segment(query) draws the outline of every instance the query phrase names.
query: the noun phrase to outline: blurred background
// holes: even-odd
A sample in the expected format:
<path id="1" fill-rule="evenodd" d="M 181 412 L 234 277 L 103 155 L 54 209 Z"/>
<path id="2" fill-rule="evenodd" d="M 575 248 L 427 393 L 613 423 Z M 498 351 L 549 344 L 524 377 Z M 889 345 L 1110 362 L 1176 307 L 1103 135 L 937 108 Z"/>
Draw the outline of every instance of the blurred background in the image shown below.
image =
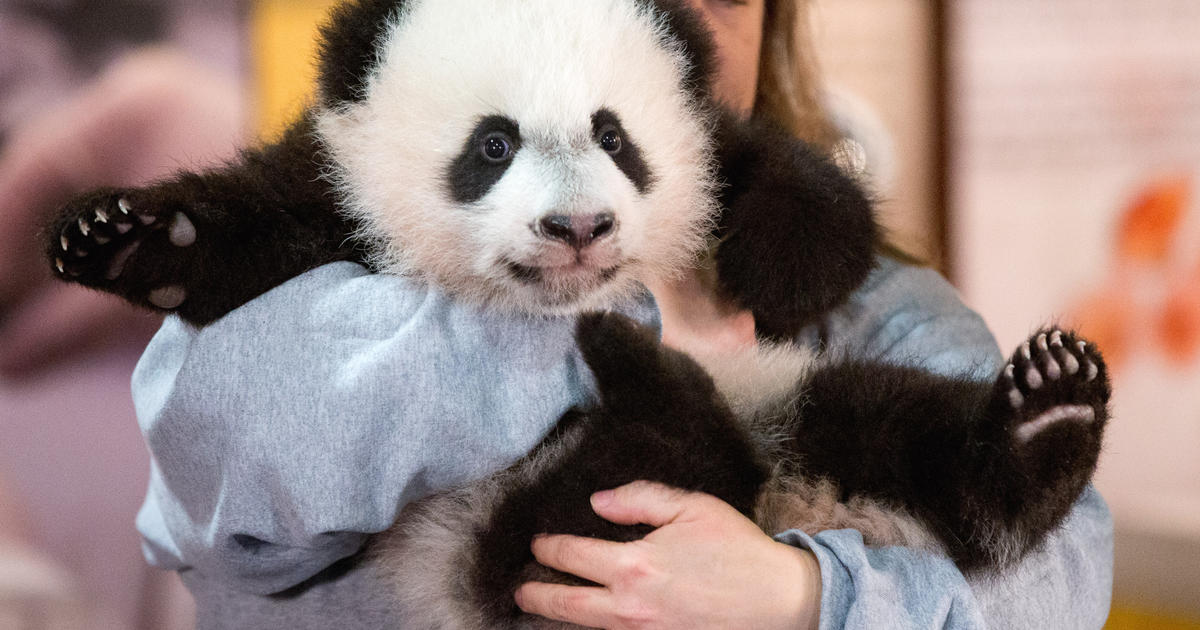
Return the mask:
<path id="1" fill-rule="evenodd" d="M 813 22 L 831 110 L 852 136 L 882 201 L 883 216 L 895 242 L 945 272 L 1008 348 L 1049 318 L 1072 324 L 1099 341 L 1115 368 L 1114 418 L 1097 482 L 1116 518 L 1116 572 L 1111 629 L 1200 627 L 1200 194 L 1200 3 L 1190 0 L 815 0 Z M 0 0 L 0 262 L 0 629 L 188 629 L 191 603 L 175 577 L 144 566 L 133 522 L 148 475 L 148 459 L 136 426 L 128 390 L 131 368 L 158 321 L 107 298 L 49 283 L 33 238 L 41 215 L 74 192 L 101 184 L 131 184 L 228 158 L 242 142 L 277 132 L 303 104 L 311 71 L 311 35 L 329 0 Z"/>

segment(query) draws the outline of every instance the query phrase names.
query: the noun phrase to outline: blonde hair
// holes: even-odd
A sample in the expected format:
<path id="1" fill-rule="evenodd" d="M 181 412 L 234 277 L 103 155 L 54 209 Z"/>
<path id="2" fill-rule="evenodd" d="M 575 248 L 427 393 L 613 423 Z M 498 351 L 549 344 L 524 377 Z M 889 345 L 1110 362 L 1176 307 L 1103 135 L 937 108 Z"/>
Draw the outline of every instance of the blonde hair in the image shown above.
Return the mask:
<path id="1" fill-rule="evenodd" d="M 821 86 L 811 34 L 811 23 L 809 18 L 810 0 L 766 0 L 762 47 L 754 112 L 758 115 L 780 124 L 798 137 L 827 151 L 832 151 L 841 138 L 822 105 Z"/>

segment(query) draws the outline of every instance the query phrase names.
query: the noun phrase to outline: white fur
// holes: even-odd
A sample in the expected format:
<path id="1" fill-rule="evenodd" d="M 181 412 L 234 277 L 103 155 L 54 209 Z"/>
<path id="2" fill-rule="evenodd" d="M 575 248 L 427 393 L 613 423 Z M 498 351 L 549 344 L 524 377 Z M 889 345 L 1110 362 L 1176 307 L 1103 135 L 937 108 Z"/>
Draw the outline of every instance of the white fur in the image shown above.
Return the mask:
<path id="1" fill-rule="evenodd" d="M 581 311 L 607 305 L 645 279 L 668 276 L 688 265 L 703 248 L 715 211 L 710 111 L 682 87 L 689 62 L 683 51 L 667 40 L 660 18 L 629 0 L 521 0 L 414 0 L 388 33 L 362 102 L 320 115 L 317 129 L 339 168 L 332 174 L 352 213 L 364 222 L 364 236 L 375 235 L 377 264 L 387 272 L 421 276 L 465 298 L 536 313 Z M 520 124 L 521 147 L 502 179 L 478 202 L 464 206 L 453 201 L 446 183 L 447 170 L 481 117 L 501 114 Z M 577 261 L 573 250 L 537 236 L 530 226 L 546 214 L 591 214 L 604 210 L 615 212 L 618 229 Z M 591 116 L 604 107 L 616 113 L 655 177 L 649 191 L 641 195 L 593 139 Z M 547 269 L 549 280 L 531 285 L 515 281 L 501 262 L 506 260 Z M 599 270 L 619 266 L 621 271 L 602 287 L 596 280 Z"/>
<path id="2" fill-rule="evenodd" d="M 757 343 L 734 352 L 715 351 L 710 348 L 689 350 L 689 355 L 704 367 L 736 415 L 741 418 L 753 418 L 764 415 L 775 416 L 780 409 L 791 406 L 801 391 L 799 387 L 814 367 L 815 357 L 811 350 L 791 343 L 779 344 Z"/>
<path id="3" fill-rule="evenodd" d="M 839 529 L 854 529 L 861 533 L 866 544 L 873 546 L 901 546 L 944 554 L 944 548 L 923 523 L 901 509 L 863 497 L 853 497 L 844 503 L 839 501 L 840 489 L 831 482 L 784 475 L 779 475 L 772 479 L 761 496 L 755 511 L 757 523 L 767 532 L 780 532 L 792 529 L 797 529 L 814 534 L 821 531 Z"/>

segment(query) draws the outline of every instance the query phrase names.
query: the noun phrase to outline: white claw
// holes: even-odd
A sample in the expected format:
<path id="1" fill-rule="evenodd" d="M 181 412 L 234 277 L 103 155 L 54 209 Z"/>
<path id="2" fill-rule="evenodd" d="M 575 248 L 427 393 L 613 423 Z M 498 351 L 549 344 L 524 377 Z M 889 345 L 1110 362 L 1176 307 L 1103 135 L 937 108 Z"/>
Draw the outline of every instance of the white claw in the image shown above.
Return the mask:
<path id="1" fill-rule="evenodd" d="M 82 235 L 84 236 L 88 236 L 91 229 L 89 223 L 82 217 L 78 219 L 77 224 Z"/>
<path id="2" fill-rule="evenodd" d="M 1014 388 L 1009 393 L 1009 398 L 1011 406 L 1015 409 L 1020 409 L 1024 403 L 1024 398 L 1020 391 Z"/>
<path id="3" fill-rule="evenodd" d="M 1096 379 L 1098 375 L 1098 369 L 1097 365 L 1093 362 L 1089 360 L 1087 363 L 1087 372 L 1086 381 L 1090 382 Z"/>
<path id="4" fill-rule="evenodd" d="M 1042 333 L 1037 337 L 1036 342 L 1037 347 L 1040 351 L 1044 352 L 1048 351 L 1047 338 L 1046 334 Z"/>
<path id="5" fill-rule="evenodd" d="M 1041 375 L 1032 365 L 1027 371 L 1025 377 L 1026 383 L 1031 390 L 1038 390 L 1043 384 L 1043 380 Z"/>
<path id="6" fill-rule="evenodd" d="M 177 212 L 173 218 L 169 230 L 169 239 L 172 244 L 178 247 L 188 247 L 195 243 L 197 237 L 195 227 L 188 217 L 183 213 Z"/>
<path id="7" fill-rule="evenodd" d="M 1061 331 L 1055 330 L 1051 335 L 1050 339 L 1050 343 L 1051 347 L 1059 348 L 1063 347 L 1062 335 Z"/>
<path id="8" fill-rule="evenodd" d="M 1081 354 L 1086 354 L 1087 343 L 1084 341 L 1079 341 L 1075 344 L 1078 350 Z"/>
<path id="9" fill-rule="evenodd" d="M 107 223 L 109 220 L 109 215 L 101 209 L 95 209 L 95 220 L 100 223 Z"/>
<path id="10" fill-rule="evenodd" d="M 123 214 L 128 215 L 131 210 L 131 205 L 126 198 L 119 199 L 117 204 L 119 209 Z"/>
<path id="11" fill-rule="evenodd" d="M 69 241 L 65 235 L 60 235 L 60 244 L 63 251 L 68 251 L 70 247 Z"/>
<path id="12" fill-rule="evenodd" d="M 1004 376 L 1010 381 L 1015 381 L 1015 366 L 1010 363 L 1005 369 Z"/>
<path id="13" fill-rule="evenodd" d="M 65 272 L 65 266 L 63 260 L 60 258 L 55 258 L 55 266 L 57 270 L 60 274 Z"/>
<path id="14" fill-rule="evenodd" d="M 1021 346 L 1020 352 L 1023 358 L 1027 360 L 1031 360 L 1031 349 L 1028 341 Z"/>

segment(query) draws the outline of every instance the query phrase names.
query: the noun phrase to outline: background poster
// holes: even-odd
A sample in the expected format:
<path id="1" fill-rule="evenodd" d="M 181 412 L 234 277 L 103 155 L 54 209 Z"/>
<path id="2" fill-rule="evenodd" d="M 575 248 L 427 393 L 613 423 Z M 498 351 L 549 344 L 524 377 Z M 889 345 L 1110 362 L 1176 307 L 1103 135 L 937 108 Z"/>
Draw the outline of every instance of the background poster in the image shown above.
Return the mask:
<path id="1" fill-rule="evenodd" d="M 1198 614 L 1200 602 L 1195 596 L 1200 579 L 1200 44 L 1200 3 L 1189 0 L 1054 0 L 957 0 L 947 4 L 950 29 L 949 58 L 951 270 L 968 303 L 985 315 L 1004 349 L 1015 345 L 1050 316 L 1078 325 L 1099 342 L 1114 366 L 1114 415 L 1097 483 L 1113 511 L 1117 527 L 1116 597 Z"/>

